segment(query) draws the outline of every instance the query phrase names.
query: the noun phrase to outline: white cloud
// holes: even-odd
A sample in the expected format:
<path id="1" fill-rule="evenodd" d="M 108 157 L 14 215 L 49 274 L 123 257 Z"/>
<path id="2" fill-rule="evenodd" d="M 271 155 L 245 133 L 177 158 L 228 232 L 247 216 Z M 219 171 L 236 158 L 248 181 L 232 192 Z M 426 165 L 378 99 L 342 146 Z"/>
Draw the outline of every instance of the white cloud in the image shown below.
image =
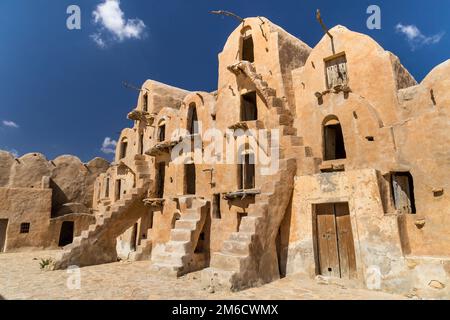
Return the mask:
<path id="1" fill-rule="evenodd" d="M 437 34 L 430 36 L 425 36 L 416 25 L 403 25 L 402 23 L 398 23 L 395 28 L 397 32 L 403 34 L 406 38 L 410 45 L 413 50 L 423 45 L 429 45 L 439 43 L 444 36 L 445 32 L 441 32 Z"/>
<path id="2" fill-rule="evenodd" d="M 137 18 L 133 19 L 126 19 L 124 13 L 120 7 L 120 0 L 103 0 L 103 2 L 97 6 L 93 12 L 94 22 L 100 26 L 100 30 L 91 36 L 94 42 L 99 46 L 103 48 L 107 45 L 105 36 L 105 32 L 109 34 L 110 41 L 123 41 L 127 39 L 140 39 L 144 36 L 144 32 L 146 27 L 143 21 Z"/>
<path id="3" fill-rule="evenodd" d="M 101 151 L 106 154 L 114 154 L 117 143 L 118 142 L 114 140 L 109 137 L 106 137 L 103 142 L 102 144 Z"/>
<path id="4" fill-rule="evenodd" d="M 19 128 L 19 125 L 17 124 L 13 121 L 7 120 L 3 120 L 2 122 L 4 126 L 12 128 Z"/>
<path id="5" fill-rule="evenodd" d="M 90 34 L 91 39 L 101 48 L 105 48 L 106 46 L 106 45 L 105 41 L 101 38 L 101 34 L 100 33 L 96 33 L 91 35 Z"/>

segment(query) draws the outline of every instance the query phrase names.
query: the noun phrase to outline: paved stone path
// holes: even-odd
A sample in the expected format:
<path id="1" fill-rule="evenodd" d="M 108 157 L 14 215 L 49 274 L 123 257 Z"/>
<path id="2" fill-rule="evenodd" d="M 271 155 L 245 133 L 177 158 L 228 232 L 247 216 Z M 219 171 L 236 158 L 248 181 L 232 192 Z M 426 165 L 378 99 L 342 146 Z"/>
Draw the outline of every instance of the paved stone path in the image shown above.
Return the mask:
<path id="1" fill-rule="evenodd" d="M 67 287 L 68 277 L 75 275 L 64 270 L 52 271 L 41 270 L 39 264 L 41 258 L 53 258 L 58 251 L 41 251 L 37 252 L 0 254 L 0 295 L 7 299 L 154 299 L 301 299 L 323 299 L 327 300 L 336 299 L 405 299 L 405 297 L 396 295 L 359 289 L 346 288 L 341 285 L 330 284 L 326 285 L 317 283 L 315 280 L 302 278 L 298 276 L 290 276 L 258 288 L 254 288 L 236 293 L 219 291 L 212 293 L 201 284 L 199 272 L 193 273 L 177 279 L 161 277 L 150 270 L 150 262 L 146 261 L 136 262 L 122 262 L 81 268 L 81 289 L 71 289 Z"/>

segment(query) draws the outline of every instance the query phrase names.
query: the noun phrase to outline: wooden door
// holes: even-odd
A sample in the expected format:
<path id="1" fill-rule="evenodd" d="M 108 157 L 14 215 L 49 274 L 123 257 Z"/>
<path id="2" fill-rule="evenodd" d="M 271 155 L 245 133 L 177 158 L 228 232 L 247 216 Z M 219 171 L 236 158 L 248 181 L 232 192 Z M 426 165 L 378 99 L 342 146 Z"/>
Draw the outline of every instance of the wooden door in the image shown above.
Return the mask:
<path id="1" fill-rule="evenodd" d="M 354 245 L 354 241 L 352 232 L 351 223 L 349 212 L 349 208 L 347 203 L 337 203 L 334 205 L 336 220 L 336 225 L 338 240 L 339 260 L 340 264 L 341 278 L 347 278 L 349 279 L 356 278 L 356 261 Z"/>
<path id="2" fill-rule="evenodd" d="M 321 204 L 317 206 L 317 228 L 318 246 L 320 274 L 333 277 L 340 277 L 340 273 L 338 249 L 335 219 L 334 208 L 334 204 Z"/>
<path id="3" fill-rule="evenodd" d="M 347 203 L 333 203 L 329 204 L 323 204 L 317 205 L 317 230 L 316 234 L 317 238 L 319 269 L 321 275 L 344 278 L 356 278 L 356 260 L 353 237 L 348 205 Z"/>

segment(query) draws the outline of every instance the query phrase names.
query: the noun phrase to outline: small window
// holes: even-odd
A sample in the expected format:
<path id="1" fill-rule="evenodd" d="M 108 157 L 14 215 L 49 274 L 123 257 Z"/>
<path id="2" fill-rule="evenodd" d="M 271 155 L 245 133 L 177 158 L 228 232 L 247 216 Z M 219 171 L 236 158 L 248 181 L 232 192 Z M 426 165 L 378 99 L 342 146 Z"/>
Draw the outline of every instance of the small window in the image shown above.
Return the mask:
<path id="1" fill-rule="evenodd" d="M 213 197 L 212 211 L 212 215 L 214 219 L 221 219 L 221 203 L 220 194 L 214 194 Z"/>
<path id="2" fill-rule="evenodd" d="M 147 112 L 148 110 L 148 95 L 146 92 L 143 96 L 143 111 Z"/>
<path id="3" fill-rule="evenodd" d="M 21 223 L 20 228 L 20 233 L 23 234 L 29 233 L 30 227 L 30 223 Z"/>
<path id="4" fill-rule="evenodd" d="M 325 61 L 327 88 L 331 89 L 339 85 L 347 85 L 348 81 L 347 62 L 345 54 L 340 54 L 336 57 L 333 57 L 325 60 Z"/>
<path id="5" fill-rule="evenodd" d="M 257 120 L 258 116 L 257 107 L 257 96 L 255 91 L 247 93 L 241 96 L 241 121 L 253 121 Z"/>
<path id="6" fill-rule="evenodd" d="M 253 63 L 254 61 L 254 45 L 253 40 L 251 35 L 243 38 L 242 43 L 242 59 L 243 61 L 247 61 Z"/>
<path id="7" fill-rule="evenodd" d="M 409 172 L 396 172 L 391 174 L 391 180 L 392 192 L 394 199 L 395 207 L 400 213 L 415 214 L 416 212 L 413 178 Z"/>

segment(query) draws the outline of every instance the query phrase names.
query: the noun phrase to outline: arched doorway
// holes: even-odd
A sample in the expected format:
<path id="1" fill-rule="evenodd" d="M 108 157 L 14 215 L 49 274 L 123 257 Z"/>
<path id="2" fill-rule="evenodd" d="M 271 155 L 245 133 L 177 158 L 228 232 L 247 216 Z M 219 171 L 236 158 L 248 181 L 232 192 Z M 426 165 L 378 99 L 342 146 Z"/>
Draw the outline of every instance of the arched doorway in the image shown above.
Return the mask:
<path id="1" fill-rule="evenodd" d="M 191 103 L 189 106 L 187 121 L 187 131 L 188 131 L 190 135 L 198 134 L 198 118 L 197 114 L 196 107 L 195 103 Z"/>
<path id="2" fill-rule="evenodd" d="M 344 138 L 341 125 L 337 117 L 331 116 L 326 119 L 323 124 L 323 147 L 324 159 L 325 161 L 329 160 L 344 159 L 346 158 L 346 151 L 345 147 Z"/>

